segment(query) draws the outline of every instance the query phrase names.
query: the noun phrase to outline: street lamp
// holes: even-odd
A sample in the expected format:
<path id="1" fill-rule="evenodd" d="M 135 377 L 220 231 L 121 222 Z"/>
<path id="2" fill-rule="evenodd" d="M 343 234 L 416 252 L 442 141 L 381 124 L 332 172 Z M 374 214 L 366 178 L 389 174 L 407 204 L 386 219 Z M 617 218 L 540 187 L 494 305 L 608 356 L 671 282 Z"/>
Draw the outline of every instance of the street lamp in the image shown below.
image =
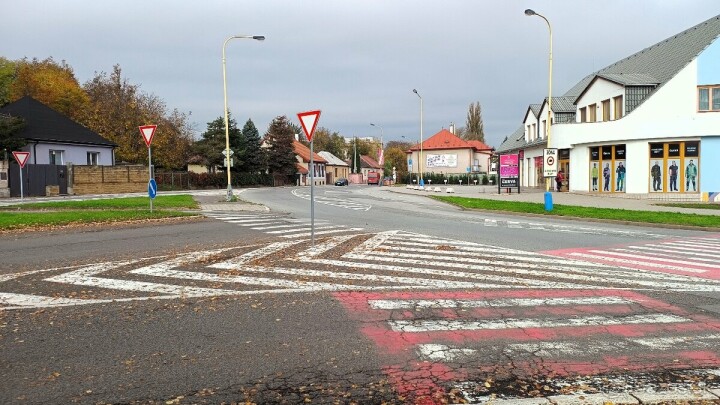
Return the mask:
<path id="1" fill-rule="evenodd" d="M 379 125 L 373 124 L 375 123 L 370 123 L 371 126 L 380 128 L 381 132 L 381 149 L 383 146 L 383 127 Z"/>
<path id="2" fill-rule="evenodd" d="M 423 153 L 423 99 L 416 89 L 413 89 L 413 93 L 414 93 L 419 97 L 420 101 L 420 150 L 418 166 L 419 166 L 419 184 L 421 187 L 424 186 L 422 165 Z"/>
<path id="3" fill-rule="evenodd" d="M 547 148 L 550 148 L 551 142 L 551 122 L 552 100 L 552 72 L 553 68 L 552 47 L 552 30 L 551 25 L 548 19 L 542 15 L 537 13 L 531 9 L 527 9 L 523 12 L 528 16 L 537 16 L 543 19 L 547 24 L 549 31 L 549 71 L 548 104 L 548 111 L 546 123 L 547 144 Z M 550 186 L 552 179 L 550 178 L 546 178 L 546 210 L 548 207 L 548 198 L 549 200 L 549 207 L 552 208 L 552 197 L 550 193 Z"/>
<path id="4" fill-rule="evenodd" d="M 223 88 L 224 98 L 224 117 L 225 129 L 226 147 L 225 152 L 227 176 L 227 193 L 226 200 L 231 201 L 233 196 L 231 182 L 230 157 L 231 159 L 230 150 L 229 135 L 228 112 L 227 94 L 226 71 L 226 55 L 225 57 L 227 43 L 233 39 L 251 39 L 261 41 L 265 40 L 265 36 L 236 35 L 228 38 L 224 41 L 222 53 Z"/>
<path id="5" fill-rule="evenodd" d="M 382 166 L 384 162 L 381 162 L 384 151 L 383 137 L 383 127 L 379 125 L 373 124 L 375 123 L 370 123 L 371 126 L 380 128 L 381 134 L 380 150 L 381 150 L 378 154 L 378 159 L 379 159 L 378 163 Z"/>

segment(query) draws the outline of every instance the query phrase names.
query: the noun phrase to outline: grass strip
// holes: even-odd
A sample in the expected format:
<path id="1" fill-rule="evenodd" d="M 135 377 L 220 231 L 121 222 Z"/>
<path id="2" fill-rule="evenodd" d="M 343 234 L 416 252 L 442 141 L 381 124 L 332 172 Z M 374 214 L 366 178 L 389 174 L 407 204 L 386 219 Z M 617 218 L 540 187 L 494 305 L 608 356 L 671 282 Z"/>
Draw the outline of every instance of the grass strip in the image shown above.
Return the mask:
<path id="1" fill-rule="evenodd" d="M 701 209 L 716 210 L 720 210 L 720 204 L 714 203 L 661 203 L 653 205 L 680 208 Z"/>
<path id="2" fill-rule="evenodd" d="M 53 201 L 17 204 L 1 208 L 5 211 L 30 210 L 77 210 L 81 209 L 92 210 L 106 210 L 110 209 L 115 210 L 136 210 L 149 209 L 149 197 L 129 197 L 127 198 L 117 198 L 99 199 L 76 201 Z M 169 196 L 158 196 L 153 201 L 153 208 L 161 210 L 166 209 L 197 209 L 198 205 L 191 195 L 171 195 Z"/>
<path id="3" fill-rule="evenodd" d="M 544 210 L 544 204 L 540 203 L 519 202 L 449 196 L 431 196 L 431 197 L 463 208 L 510 212 L 527 213 L 550 216 L 585 218 L 645 223 L 705 227 L 720 227 L 720 216 L 692 214 L 669 212 L 641 211 L 618 209 L 558 205 L 554 205 L 553 210 L 549 212 Z"/>
<path id="4" fill-rule="evenodd" d="M 191 216 L 195 214 L 185 212 L 168 210 L 158 210 L 151 213 L 147 210 L 142 211 L 138 210 L 94 210 L 82 211 L 65 210 L 54 212 L 0 212 L 0 230 L 15 230 L 36 227 L 53 226 L 107 222 L 115 222 L 145 220 Z"/>

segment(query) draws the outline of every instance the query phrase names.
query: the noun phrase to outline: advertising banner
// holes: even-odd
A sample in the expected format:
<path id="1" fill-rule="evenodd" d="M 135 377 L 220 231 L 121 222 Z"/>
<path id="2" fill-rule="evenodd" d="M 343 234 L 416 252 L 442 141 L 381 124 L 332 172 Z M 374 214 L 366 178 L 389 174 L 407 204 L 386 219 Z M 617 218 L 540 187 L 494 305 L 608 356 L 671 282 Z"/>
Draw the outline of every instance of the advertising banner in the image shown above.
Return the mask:
<path id="1" fill-rule="evenodd" d="M 520 171 L 519 165 L 520 161 L 518 154 L 510 154 L 508 155 L 500 155 L 499 162 L 499 180 L 498 185 L 499 189 L 504 188 L 517 188 L 519 193 L 520 185 L 519 177 Z"/>

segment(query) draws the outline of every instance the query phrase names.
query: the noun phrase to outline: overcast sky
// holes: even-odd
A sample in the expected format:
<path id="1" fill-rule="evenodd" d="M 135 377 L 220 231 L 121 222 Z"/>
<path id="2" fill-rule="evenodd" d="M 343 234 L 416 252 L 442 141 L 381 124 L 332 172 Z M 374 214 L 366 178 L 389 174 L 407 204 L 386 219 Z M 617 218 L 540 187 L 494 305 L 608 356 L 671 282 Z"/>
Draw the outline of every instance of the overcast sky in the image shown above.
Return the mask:
<path id="1" fill-rule="evenodd" d="M 453 123 L 463 127 L 470 102 L 481 102 L 487 144 L 496 147 L 520 125 L 529 104 L 541 102 L 548 92 L 548 29 L 542 18 L 523 15 L 527 7 L 549 18 L 553 29 L 553 95 L 561 95 L 586 75 L 720 13 L 719 0 L 453 0 L 432 1 L 387 0 L 236 0 L 232 1 L 106 0 L 2 0 L 3 19 L 0 28 L 0 55 L 10 59 L 52 57 L 70 64 L 82 84 L 100 71 L 111 72 L 114 64 L 119 64 L 127 80 L 164 100 L 169 108 L 191 113 L 197 135 L 205 130 L 207 122 L 223 115 L 222 44 L 231 35 L 265 35 L 265 42 L 234 39 L 228 43 L 226 57 L 229 107 L 241 126 L 250 117 L 263 134 L 274 116 L 285 115 L 297 123 L 297 112 L 322 109 L 319 125 L 347 136 L 380 136 L 381 130 L 370 123 L 383 127 L 385 141 L 406 138 L 417 142 L 420 135 L 420 99 L 411 91 L 416 88 L 424 101 L 424 139 Z"/>

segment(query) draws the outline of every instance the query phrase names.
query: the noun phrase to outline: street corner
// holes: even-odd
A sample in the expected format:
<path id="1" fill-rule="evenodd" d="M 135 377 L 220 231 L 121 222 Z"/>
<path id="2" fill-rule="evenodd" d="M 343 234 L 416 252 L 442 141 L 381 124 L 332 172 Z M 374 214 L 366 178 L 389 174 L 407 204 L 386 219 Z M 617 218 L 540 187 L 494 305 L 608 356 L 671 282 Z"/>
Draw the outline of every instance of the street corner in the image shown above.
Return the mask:
<path id="1" fill-rule="evenodd" d="M 482 403 L 489 398 L 547 398 L 552 396 L 631 393 L 638 394 L 648 387 L 661 391 L 671 383 L 680 389 L 699 387 L 720 388 L 718 376 L 708 371 L 720 367 L 720 320 L 691 314 L 681 308 L 636 292 L 625 290 L 538 290 L 523 290 L 416 292 L 342 292 L 335 295 L 359 326 L 360 332 L 375 343 L 384 371 L 400 395 L 409 398 L 415 403 L 471 402 Z"/>

